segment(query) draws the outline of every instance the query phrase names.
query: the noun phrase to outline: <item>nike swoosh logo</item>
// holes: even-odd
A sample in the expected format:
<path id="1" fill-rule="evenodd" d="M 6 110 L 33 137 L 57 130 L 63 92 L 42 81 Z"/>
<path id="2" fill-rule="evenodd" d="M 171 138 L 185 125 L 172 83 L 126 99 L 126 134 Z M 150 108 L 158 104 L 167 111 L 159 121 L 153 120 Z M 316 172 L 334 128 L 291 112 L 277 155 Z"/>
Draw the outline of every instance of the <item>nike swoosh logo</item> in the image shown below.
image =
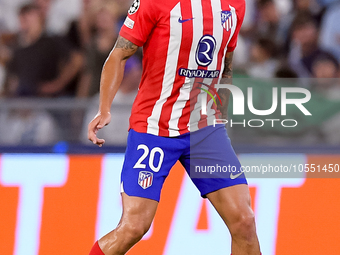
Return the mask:
<path id="1" fill-rule="evenodd" d="M 230 174 L 230 179 L 234 180 L 235 179 L 242 175 L 244 173 L 242 172 L 238 173 L 240 174 L 233 175 L 233 173 Z"/>
<path id="2" fill-rule="evenodd" d="M 182 23 L 195 19 L 193 18 L 182 20 L 181 16 L 178 20 L 179 23 Z"/>

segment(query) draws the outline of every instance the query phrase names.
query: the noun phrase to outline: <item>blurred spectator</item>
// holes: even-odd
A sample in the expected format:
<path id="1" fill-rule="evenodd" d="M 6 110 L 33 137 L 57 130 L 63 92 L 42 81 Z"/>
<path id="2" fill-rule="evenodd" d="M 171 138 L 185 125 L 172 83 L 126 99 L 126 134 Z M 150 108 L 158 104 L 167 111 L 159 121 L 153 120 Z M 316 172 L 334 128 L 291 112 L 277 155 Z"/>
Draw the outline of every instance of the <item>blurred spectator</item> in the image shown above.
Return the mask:
<path id="1" fill-rule="evenodd" d="M 44 18 L 47 30 L 49 33 L 58 34 L 60 35 L 65 33 L 68 27 L 70 20 L 74 19 L 80 14 L 81 8 L 81 0 L 0 0 L 0 32 L 12 33 L 16 33 L 19 29 L 19 23 L 17 17 L 17 13 L 22 5 L 34 2 L 39 7 Z"/>
<path id="2" fill-rule="evenodd" d="M 289 42 L 290 38 L 290 29 L 294 20 L 299 16 L 302 15 L 308 14 L 313 18 L 317 25 L 318 24 L 320 23 L 321 15 L 322 14 L 320 6 L 314 1 L 316 0 L 294 0 L 293 3 L 293 7 L 291 11 L 285 16 L 281 18 L 279 33 L 278 44 L 279 42 L 280 46 L 285 47 L 284 51 L 285 49 L 286 51 L 289 46 L 286 44 Z"/>
<path id="3" fill-rule="evenodd" d="M 258 35 L 262 37 L 266 37 L 268 38 L 270 37 L 275 39 L 277 38 L 280 19 L 280 15 L 275 4 L 274 0 L 258 0 L 259 21 L 257 25 Z"/>
<path id="4" fill-rule="evenodd" d="M 98 10 L 95 16 L 95 33 L 90 42 L 88 47 L 86 51 L 86 61 L 84 73 L 78 92 L 78 96 L 84 97 L 92 96 L 99 92 L 99 87 L 100 81 L 101 71 L 106 59 L 113 47 L 118 35 L 117 22 L 118 9 L 116 4 L 112 2 L 107 2 L 103 7 Z"/>
<path id="5" fill-rule="evenodd" d="M 75 52 L 71 52 L 69 47 L 59 39 L 44 34 L 44 22 L 38 7 L 33 4 L 29 4 L 22 7 L 19 12 L 20 28 L 18 36 L 17 45 L 14 50 L 13 57 L 8 66 L 9 78 L 8 80 L 7 95 L 14 96 L 63 96 L 67 95 L 67 86 L 81 68 L 82 64 L 82 59 L 81 55 Z"/>
<path id="6" fill-rule="evenodd" d="M 51 35 L 63 35 L 67 32 L 70 22 L 80 15 L 81 9 L 82 0 L 32 0 L 37 5 L 41 12 L 41 14 L 44 20 L 45 28 L 46 32 Z"/>
<path id="7" fill-rule="evenodd" d="M 321 124 L 321 131 L 323 135 L 324 141 L 325 142 L 328 144 L 333 145 L 339 145 L 340 143 L 340 127 L 339 129 L 340 123 L 340 112 L 328 120 L 322 123 Z"/>
<path id="8" fill-rule="evenodd" d="M 295 71 L 290 68 L 287 64 L 284 64 L 277 69 L 275 74 L 275 78 L 289 78 L 294 79 L 298 78 L 298 76 Z"/>
<path id="9" fill-rule="evenodd" d="M 89 44 L 94 33 L 95 28 L 94 27 L 95 14 L 96 10 L 102 1 L 86 0 L 82 0 L 82 11 L 79 17 L 71 22 L 67 34 L 66 32 L 66 37 L 73 47 L 84 50 Z"/>
<path id="10" fill-rule="evenodd" d="M 292 9 L 293 5 L 292 0 L 274 0 L 275 3 L 279 13 L 280 13 L 280 16 L 284 16 L 288 14 L 288 13 L 292 11 Z"/>
<path id="11" fill-rule="evenodd" d="M 333 56 L 329 54 L 320 54 L 315 60 L 312 67 L 313 71 L 313 75 L 315 79 L 313 83 L 313 89 L 318 93 L 326 98 L 330 100 L 340 100 L 340 91 L 339 70 L 339 64 Z"/>
<path id="12" fill-rule="evenodd" d="M 317 12 L 320 12 L 320 8 L 316 1 L 314 0 L 295 0 L 293 1 L 294 5 L 294 9 L 295 13 L 309 12 L 313 14 Z"/>
<path id="13" fill-rule="evenodd" d="M 56 126 L 55 122 L 51 116 L 45 111 L 40 111 L 20 110 L 18 111 L 0 112 L 0 122 L 2 126 L 0 129 L 0 144 L 5 145 L 47 145 L 52 144 L 58 141 L 59 137 Z"/>
<path id="14" fill-rule="evenodd" d="M 133 2 L 133 0 L 112 0 L 119 6 L 118 13 L 118 17 L 120 21 L 120 26 L 124 24 L 123 23 L 127 15 L 127 12 Z"/>
<path id="15" fill-rule="evenodd" d="M 340 62 L 340 2 L 330 8 L 329 8 L 327 12 L 325 13 L 321 28 L 320 37 L 319 36 L 320 41 L 320 45 L 325 49 L 328 50 L 334 54 Z"/>
<path id="16" fill-rule="evenodd" d="M 19 22 L 17 18 L 17 13 L 20 7 L 21 6 L 26 3 L 30 2 L 30 0 L 3 0 L 1 1 L 0 2 L 0 34 L 3 33 L 15 33 L 18 31 L 19 27 Z"/>
<path id="17" fill-rule="evenodd" d="M 317 23 L 319 25 L 323 10 L 321 6 L 318 4 L 316 0 L 295 0 L 293 1 L 294 5 L 294 10 L 293 8 L 294 17 L 292 18 L 297 18 L 295 17 L 302 13 L 310 13 L 313 17 Z"/>
<path id="18" fill-rule="evenodd" d="M 322 53 L 324 54 L 321 54 L 316 58 L 312 64 L 313 77 L 316 78 L 322 79 L 323 78 L 337 78 L 339 74 L 339 64 L 337 60 L 330 54 L 326 53 Z"/>
<path id="19" fill-rule="evenodd" d="M 259 38 L 255 44 L 253 44 L 250 51 L 251 59 L 250 67 L 247 69 L 247 73 L 252 77 L 257 78 L 272 78 L 275 76 L 275 72 L 278 67 L 278 62 L 275 58 L 276 48 L 275 44 L 272 40 L 265 38 Z"/>
<path id="20" fill-rule="evenodd" d="M 321 55 L 327 53 L 318 47 L 318 31 L 316 23 L 312 16 L 308 13 L 304 13 L 296 17 L 292 24 L 291 31 L 291 37 L 289 58 L 289 62 L 292 68 L 298 73 L 299 77 L 306 77 L 304 78 L 312 77 L 312 65 L 315 60 Z"/>
<path id="21" fill-rule="evenodd" d="M 317 2 L 319 2 L 322 6 L 327 7 L 329 7 L 333 4 L 339 1 L 340 0 L 317 0 Z"/>
<path id="22" fill-rule="evenodd" d="M 276 39 L 280 39 L 282 38 L 277 38 L 278 34 L 276 34 L 278 27 L 279 29 L 280 24 L 291 11 L 292 7 L 292 0 L 246 0 L 246 7 L 247 5 L 244 21 L 241 30 L 241 34 L 251 38 L 259 32 L 261 37 L 262 36 L 266 37 L 270 35 Z M 275 33 L 269 34 L 274 31 Z M 256 31 L 256 33 L 253 32 Z"/>
<path id="23" fill-rule="evenodd" d="M 94 36 L 96 36 L 97 16 L 98 11 L 103 8 L 110 9 L 110 11 L 114 16 L 115 21 L 114 22 L 116 27 L 113 28 L 116 33 L 119 30 L 123 23 L 127 15 L 127 11 L 131 4 L 131 0 L 82 0 L 82 11 L 80 15 L 76 19 L 71 22 L 70 26 L 66 35 L 69 40 L 73 45 L 79 49 L 86 49 L 90 44 Z"/>

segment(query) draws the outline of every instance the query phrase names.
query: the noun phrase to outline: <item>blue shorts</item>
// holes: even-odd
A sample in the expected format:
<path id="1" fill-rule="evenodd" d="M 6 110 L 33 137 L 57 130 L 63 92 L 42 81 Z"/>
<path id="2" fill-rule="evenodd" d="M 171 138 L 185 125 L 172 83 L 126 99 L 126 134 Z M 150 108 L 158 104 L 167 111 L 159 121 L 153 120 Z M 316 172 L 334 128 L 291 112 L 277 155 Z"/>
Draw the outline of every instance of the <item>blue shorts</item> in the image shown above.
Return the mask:
<path id="1" fill-rule="evenodd" d="M 184 167 L 203 197 L 212 192 L 223 188 L 240 184 L 248 184 L 241 169 L 240 163 L 232 147 L 224 125 L 217 125 L 216 127 L 210 126 L 204 128 L 197 131 L 174 137 L 165 137 L 157 136 L 145 133 L 139 133 L 131 129 L 128 136 L 126 152 L 121 177 L 121 183 L 122 191 L 128 195 L 152 199 L 152 200 L 160 201 L 160 195 L 163 184 L 174 164 L 179 160 Z"/>

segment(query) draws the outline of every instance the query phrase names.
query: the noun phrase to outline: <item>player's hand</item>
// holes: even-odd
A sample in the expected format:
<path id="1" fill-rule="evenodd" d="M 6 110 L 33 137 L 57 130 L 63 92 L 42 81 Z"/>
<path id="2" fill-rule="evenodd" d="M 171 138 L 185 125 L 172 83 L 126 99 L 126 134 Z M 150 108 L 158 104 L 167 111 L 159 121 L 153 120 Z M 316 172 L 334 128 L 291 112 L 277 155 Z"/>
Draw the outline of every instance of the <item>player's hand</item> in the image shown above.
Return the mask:
<path id="1" fill-rule="evenodd" d="M 105 140 L 103 139 L 99 139 L 96 134 L 102 128 L 110 123 L 111 119 L 111 114 L 108 112 L 103 113 L 99 112 L 98 113 L 90 123 L 89 122 L 88 129 L 88 139 L 94 143 L 92 144 L 97 144 L 100 148 L 105 142 Z"/>

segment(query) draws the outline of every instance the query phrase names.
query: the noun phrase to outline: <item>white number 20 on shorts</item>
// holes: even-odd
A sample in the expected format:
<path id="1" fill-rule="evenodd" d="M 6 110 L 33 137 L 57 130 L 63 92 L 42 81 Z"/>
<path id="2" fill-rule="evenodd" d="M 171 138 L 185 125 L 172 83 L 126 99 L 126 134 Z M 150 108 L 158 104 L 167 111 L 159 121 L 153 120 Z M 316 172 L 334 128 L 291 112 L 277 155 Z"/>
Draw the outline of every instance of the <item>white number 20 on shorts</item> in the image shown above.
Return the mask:
<path id="1" fill-rule="evenodd" d="M 160 169 L 162 165 L 164 157 L 164 153 L 162 149 L 158 147 L 153 148 L 151 151 L 151 153 L 150 150 L 146 145 L 142 144 L 141 144 L 137 147 L 137 151 L 141 149 L 145 151 L 134 166 L 133 168 L 136 168 L 145 169 L 147 165 L 142 163 L 144 160 L 149 155 L 149 165 L 150 169 L 155 172 L 159 172 Z M 160 154 L 159 159 L 158 165 L 156 166 L 155 167 L 154 162 L 155 154 L 158 153 Z M 150 153 L 150 156 L 149 153 L 149 151 Z"/>

